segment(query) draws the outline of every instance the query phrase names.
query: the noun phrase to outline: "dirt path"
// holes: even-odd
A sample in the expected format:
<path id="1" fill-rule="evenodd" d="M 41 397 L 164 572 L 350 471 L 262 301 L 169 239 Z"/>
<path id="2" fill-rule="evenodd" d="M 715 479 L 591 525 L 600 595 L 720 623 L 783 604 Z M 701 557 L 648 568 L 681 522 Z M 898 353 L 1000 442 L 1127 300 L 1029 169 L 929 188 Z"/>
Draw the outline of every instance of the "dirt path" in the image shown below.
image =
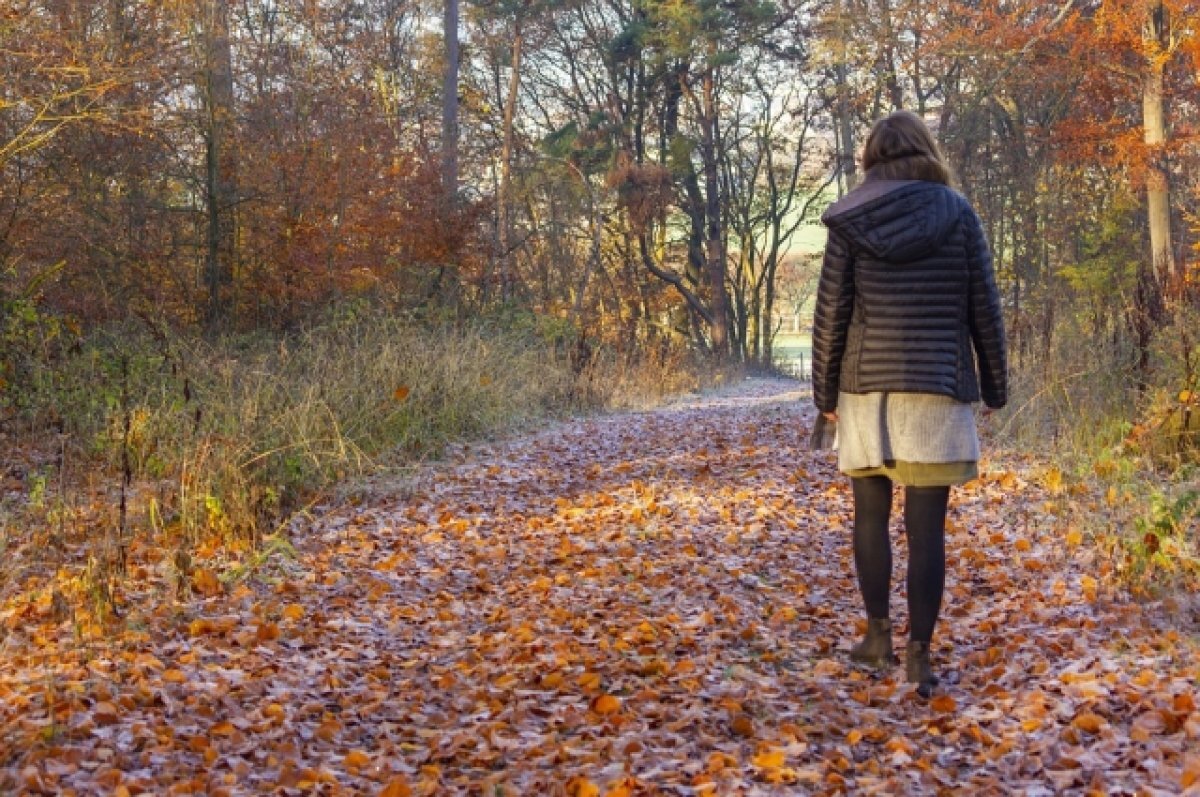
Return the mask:
<path id="1" fill-rule="evenodd" d="M 470 454 L 422 475 L 408 495 L 318 517 L 295 556 L 232 592 L 161 610 L 109 647 L 71 648 L 67 637 L 23 638 L 11 621 L 0 657 L 0 792 L 41 789 L 45 793 L 340 793 L 527 795 L 918 793 L 969 789 L 979 794 L 1180 793 L 1200 771 L 1200 719 L 1193 643 L 1161 630 L 1145 610 L 1108 594 L 1062 508 L 1026 474 L 998 469 L 953 495 L 946 607 L 935 640 L 935 663 L 946 674 L 946 688 L 931 704 L 918 699 L 897 670 L 881 679 L 846 664 L 861 613 L 848 554 L 849 497 L 830 457 L 804 448 L 810 407 L 799 385 L 784 380 L 751 380 L 713 396 L 649 412 L 582 420 Z M 903 598 L 892 598 L 899 643 L 905 620 Z M 896 528 L 898 577 L 905 561 L 902 533 Z"/>

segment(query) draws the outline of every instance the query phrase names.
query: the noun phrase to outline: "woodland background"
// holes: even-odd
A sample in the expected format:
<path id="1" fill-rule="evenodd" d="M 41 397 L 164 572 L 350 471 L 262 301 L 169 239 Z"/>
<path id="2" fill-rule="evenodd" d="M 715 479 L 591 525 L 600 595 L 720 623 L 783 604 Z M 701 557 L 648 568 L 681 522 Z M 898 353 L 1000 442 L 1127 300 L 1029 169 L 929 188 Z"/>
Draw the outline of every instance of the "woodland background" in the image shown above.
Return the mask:
<path id="1" fill-rule="evenodd" d="M 695 385 L 715 369 L 771 368 L 774 330 L 807 306 L 819 264 L 797 234 L 861 177 L 854 158 L 872 121 L 895 108 L 912 108 L 930 121 L 991 238 L 1012 341 L 1014 405 L 992 425 L 996 439 L 1059 461 L 1059 479 L 1110 480 L 1137 494 L 1136 520 L 1113 521 L 1113 544 L 1134 584 L 1195 572 L 1200 322 L 1200 4 L 1194 0 L 974 0 L 967 2 L 892 0 L 512 0 L 435 4 L 397 0 L 8 0 L 0 11 L 0 420 L 6 441 L 5 544 L 83 569 L 75 591 L 111 603 L 133 539 L 146 533 L 183 575 L 206 540 L 255 548 L 326 487 L 389 462 L 403 467 L 451 439 L 486 434 L 570 409 L 627 404 Z"/>

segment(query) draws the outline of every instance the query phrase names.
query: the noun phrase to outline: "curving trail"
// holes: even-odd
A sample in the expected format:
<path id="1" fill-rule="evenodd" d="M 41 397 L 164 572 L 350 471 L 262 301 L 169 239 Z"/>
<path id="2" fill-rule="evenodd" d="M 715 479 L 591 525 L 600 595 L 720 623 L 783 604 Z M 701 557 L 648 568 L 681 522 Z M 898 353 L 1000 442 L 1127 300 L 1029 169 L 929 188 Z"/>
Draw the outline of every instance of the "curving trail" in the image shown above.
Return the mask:
<path id="1" fill-rule="evenodd" d="M 917 698 L 899 668 L 883 679 L 849 666 L 844 653 L 857 634 L 861 617 L 848 546 L 849 494 L 830 456 L 805 449 L 811 408 L 799 383 L 755 378 L 718 393 L 656 410 L 568 422 L 536 435 L 469 451 L 424 472 L 400 495 L 328 512 L 300 534 L 296 558 L 276 560 L 248 585 L 158 612 L 107 648 L 73 649 L 67 633 L 0 648 L 0 792 L 301 794 L 635 795 L 972 792 L 979 794 L 1179 793 L 1200 778 L 1200 720 L 1195 639 L 1164 631 L 1153 613 L 1108 591 L 1080 535 L 1071 533 L 1070 503 L 1088 496 L 1049 495 L 1028 472 L 991 463 L 983 480 L 953 492 L 946 606 L 935 639 L 935 661 L 948 683 L 931 704 Z M 905 628 L 904 600 L 892 598 L 898 645 Z M 902 531 L 895 527 L 897 583 L 905 560 Z"/>

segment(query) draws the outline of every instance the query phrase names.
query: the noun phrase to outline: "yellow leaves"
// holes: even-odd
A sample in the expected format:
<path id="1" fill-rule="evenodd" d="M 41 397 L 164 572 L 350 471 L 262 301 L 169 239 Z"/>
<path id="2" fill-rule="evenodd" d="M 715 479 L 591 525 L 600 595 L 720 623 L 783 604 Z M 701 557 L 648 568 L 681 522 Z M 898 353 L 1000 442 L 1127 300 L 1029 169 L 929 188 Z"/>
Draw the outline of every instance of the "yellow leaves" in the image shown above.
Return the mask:
<path id="1" fill-rule="evenodd" d="M 1094 602 L 1097 600 L 1098 586 L 1098 580 L 1089 575 L 1085 574 L 1080 577 L 1080 587 L 1083 595 L 1087 601 Z"/>
<path id="2" fill-rule="evenodd" d="M 1043 475 L 1043 486 L 1053 495 L 1060 495 L 1063 491 L 1063 475 L 1060 469 L 1056 467 L 1050 467 Z"/>
<path id="3" fill-rule="evenodd" d="M 181 669 L 172 668 L 164 671 L 161 676 L 163 681 L 169 683 L 184 683 L 187 679 L 186 675 Z"/>
<path id="4" fill-rule="evenodd" d="M 1070 527 L 1065 538 L 1067 545 L 1072 548 L 1077 547 L 1083 542 L 1083 534 L 1076 527 Z"/>
<path id="5" fill-rule="evenodd" d="M 577 684 L 586 691 L 592 691 L 600 688 L 601 680 L 601 676 L 597 673 L 588 671 L 581 674 L 577 680 Z"/>

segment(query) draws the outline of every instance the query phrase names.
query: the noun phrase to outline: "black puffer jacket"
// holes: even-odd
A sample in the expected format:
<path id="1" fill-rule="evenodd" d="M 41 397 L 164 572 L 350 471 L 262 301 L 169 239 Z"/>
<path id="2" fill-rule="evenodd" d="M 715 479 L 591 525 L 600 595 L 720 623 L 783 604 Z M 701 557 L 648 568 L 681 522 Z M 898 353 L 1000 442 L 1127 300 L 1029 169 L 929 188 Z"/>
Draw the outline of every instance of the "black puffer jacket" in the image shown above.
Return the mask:
<path id="1" fill-rule="evenodd" d="M 928 393 L 950 396 L 964 402 L 982 401 L 996 409 L 1007 402 L 1007 371 L 1005 334 L 990 252 L 976 213 L 961 194 L 937 182 L 869 180 L 830 207 L 822 218 L 829 232 L 819 284 L 813 336 L 813 387 L 815 404 L 823 413 L 836 409 L 839 390 L 851 393 L 886 391 Z"/>

